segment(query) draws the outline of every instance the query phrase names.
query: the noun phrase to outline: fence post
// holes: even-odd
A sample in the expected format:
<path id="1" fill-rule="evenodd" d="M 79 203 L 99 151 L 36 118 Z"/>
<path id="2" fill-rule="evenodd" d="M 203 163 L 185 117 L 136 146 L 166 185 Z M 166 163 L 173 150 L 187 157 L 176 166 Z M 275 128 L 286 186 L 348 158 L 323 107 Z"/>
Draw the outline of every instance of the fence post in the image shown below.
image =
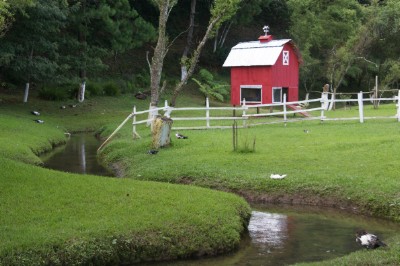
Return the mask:
<path id="1" fill-rule="evenodd" d="M 286 94 L 283 94 L 283 105 L 284 119 L 285 124 L 287 121 L 287 113 L 286 98 Z"/>
<path id="2" fill-rule="evenodd" d="M 324 112 L 327 108 L 328 102 L 328 94 L 324 92 L 321 95 L 321 121 L 323 121 L 324 117 Z"/>
<path id="3" fill-rule="evenodd" d="M 363 106 L 363 94 L 364 93 L 360 92 L 358 94 L 358 99 L 359 111 L 359 115 L 360 123 L 363 123 L 364 121 Z"/>
<path id="4" fill-rule="evenodd" d="M 242 118 L 244 118 L 246 114 L 246 102 L 245 98 L 243 98 L 242 105 L 243 112 L 242 114 Z M 243 127 L 246 127 L 246 119 L 243 119 Z"/>
<path id="5" fill-rule="evenodd" d="M 334 105 L 335 105 L 336 95 L 335 93 L 332 93 L 331 100 L 329 105 L 328 110 L 332 110 Z"/>
<path id="6" fill-rule="evenodd" d="M 170 115 L 172 111 L 172 108 L 169 107 L 168 102 L 169 101 L 165 100 L 164 111 L 164 116 L 167 116 L 165 117 L 170 118 Z"/>
<path id="7" fill-rule="evenodd" d="M 400 90 L 398 91 L 397 102 L 397 121 L 400 122 Z"/>
<path id="8" fill-rule="evenodd" d="M 136 131 L 136 106 L 133 107 L 132 115 L 133 119 L 132 123 L 133 125 L 133 129 L 132 133 L 133 139 L 139 138 L 140 137 L 138 133 Z"/>
<path id="9" fill-rule="evenodd" d="M 210 119 L 209 106 L 209 99 L 207 96 L 206 101 L 206 127 L 209 128 L 210 126 L 210 122 L 209 117 Z"/>

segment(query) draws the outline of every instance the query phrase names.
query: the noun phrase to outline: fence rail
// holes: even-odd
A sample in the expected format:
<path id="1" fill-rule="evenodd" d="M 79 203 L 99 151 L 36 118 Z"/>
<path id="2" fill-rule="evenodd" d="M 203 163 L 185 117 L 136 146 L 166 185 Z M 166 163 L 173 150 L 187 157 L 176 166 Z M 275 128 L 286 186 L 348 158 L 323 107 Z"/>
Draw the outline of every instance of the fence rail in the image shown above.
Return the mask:
<path id="1" fill-rule="evenodd" d="M 138 138 L 140 137 L 136 130 L 137 125 L 145 124 L 150 125 L 155 117 L 159 115 L 162 111 L 164 116 L 171 118 L 172 113 L 177 113 L 183 111 L 190 111 L 203 112 L 202 116 L 186 117 L 174 116 L 173 120 L 178 121 L 206 121 L 206 124 L 202 126 L 180 127 L 172 127 L 173 130 L 184 129 L 192 130 L 197 129 L 226 128 L 231 128 L 231 126 L 217 125 L 219 126 L 211 126 L 210 121 L 235 120 L 242 120 L 243 124 L 242 127 L 249 127 L 247 120 L 273 116 L 283 116 L 283 119 L 265 122 L 266 121 L 255 122 L 251 125 L 260 125 L 293 122 L 307 120 L 335 121 L 342 120 L 359 120 L 361 124 L 367 119 L 376 119 L 385 118 L 396 119 L 400 123 L 400 90 L 397 95 L 390 98 L 363 98 L 363 92 L 357 93 L 357 99 L 336 99 L 332 94 L 329 100 L 330 93 L 322 93 L 320 98 L 300 101 L 286 102 L 286 95 L 284 95 L 282 103 L 263 104 L 253 105 L 247 105 L 245 99 L 240 107 L 210 107 L 208 98 L 205 107 L 173 107 L 169 106 L 166 100 L 164 106 L 155 108 L 150 106 L 148 110 L 136 111 L 136 106 L 133 107 L 133 111 L 126 118 L 98 149 L 99 150 L 132 118 L 132 130 L 133 138 Z M 364 101 L 391 101 L 396 102 L 396 107 L 397 111 L 395 115 L 383 117 L 364 117 Z M 341 102 L 347 103 L 354 102 L 358 104 L 359 113 L 358 117 L 340 118 L 327 118 L 324 114 L 324 112 L 331 109 L 334 103 Z M 288 119 L 288 115 L 305 114 L 320 111 L 319 116 L 313 116 L 301 118 L 292 118 Z M 233 116 L 211 116 L 210 111 L 231 111 Z M 319 103 L 320 107 L 301 108 L 292 110 L 287 110 L 294 106 L 310 106 L 310 103 Z M 271 112 L 273 107 L 279 107 L 283 111 Z M 138 116 L 147 114 L 147 118 L 138 121 Z M 262 108 L 269 108 L 269 112 L 259 113 Z M 256 108 L 256 113 L 251 110 Z M 240 117 L 236 114 L 241 112 Z"/>

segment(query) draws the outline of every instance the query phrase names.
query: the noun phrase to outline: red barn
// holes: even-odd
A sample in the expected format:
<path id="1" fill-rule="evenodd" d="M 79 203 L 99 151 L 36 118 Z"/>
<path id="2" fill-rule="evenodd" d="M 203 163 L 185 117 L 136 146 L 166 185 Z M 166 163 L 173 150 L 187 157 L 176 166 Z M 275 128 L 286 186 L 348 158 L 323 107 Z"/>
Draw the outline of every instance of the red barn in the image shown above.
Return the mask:
<path id="1" fill-rule="evenodd" d="M 266 34 L 258 39 L 259 41 L 244 42 L 238 44 L 232 48 L 222 67 L 231 67 L 231 101 L 232 105 L 240 105 L 245 98 L 247 104 L 259 104 L 278 103 L 282 102 L 283 94 L 287 95 L 287 101 L 298 101 L 298 91 L 299 67 L 301 60 L 300 54 L 297 48 L 290 39 L 274 40 L 272 35 L 268 35 L 268 27 L 263 27 Z"/>

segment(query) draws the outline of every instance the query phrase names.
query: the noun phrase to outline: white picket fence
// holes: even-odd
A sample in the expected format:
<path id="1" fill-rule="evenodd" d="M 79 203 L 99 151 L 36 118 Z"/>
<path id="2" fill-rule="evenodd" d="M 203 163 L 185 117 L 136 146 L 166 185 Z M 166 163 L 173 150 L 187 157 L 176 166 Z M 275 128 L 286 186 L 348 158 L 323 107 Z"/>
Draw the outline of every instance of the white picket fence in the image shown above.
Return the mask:
<path id="1" fill-rule="evenodd" d="M 232 128 L 232 125 L 211 125 L 211 121 L 242 120 L 242 127 L 275 123 L 283 123 L 308 120 L 319 120 L 323 121 L 332 120 L 358 120 L 363 124 L 365 119 L 395 118 L 400 123 L 400 90 L 397 96 L 390 98 L 378 98 L 372 100 L 379 101 L 392 101 L 396 102 L 397 113 L 393 116 L 367 117 L 364 116 L 364 102 L 371 101 L 371 98 L 363 98 L 363 92 L 359 92 L 356 99 L 336 99 L 332 96 L 329 98 L 330 93 L 322 93 L 320 98 L 315 99 L 291 102 L 285 102 L 286 95 L 283 96 L 284 101 L 281 103 L 247 105 L 244 99 L 242 106 L 235 107 L 210 107 L 208 98 L 205 107 L 173 107 L 169 106 L 166 100 L 163 107 L 152 108 L 142 111 L 137 111 L 135 105 L 132 112 L 127 117 L 114 131 L 99 148 L 99 150 L 132 118 L 132 130 L 133 138 L 140 137 L 136 130 L 136 126 L 142 124 L 151 125 L 154 118 L 162 113 L 161 115 L 171 118 L 175 121 L 205 121 L 205 124 L 201 126 L 179 127 L 172 127 L 172 130 L 184 130 L 222 128 Z M 329 110 L 331 105 L 338 102 L 351 103 L 353 102 L 358 104 L 359 113 L 358 117 L 344 118 L 327 118 L 324 114 L 325 111 Z M 180 116 L 171 117 L 174 114 L 183 111 L 194 111 L 199 113 L 199 116 L 184 117 Z M 232 116 L 212 116 L 211 111 L 232 111 Z M 296 110 L 289 110 L 289 105 L 296 106 L 305 106 L 318 105 L 314 103 L 320 103 L 319 106 L 312 108 L 303 108 Z M 256 118 L 271 117 L 277 117 L 274 121 L 256 120 Z M 312 113 L 312 116 L 299 118 L 296 114 L 300 113 Z M 267 109 L 272 110 L 273 108 L 281 110 L 276 112 L 265 112 L 261 113 L 258 111 Z M 146 118 L 138 121 L 139 116 L 143 117 L 144 114 Z M 257 109 L 255 113 L 250 109 Z M 251 125 L 247 122 L 252 119 Z M 316 111 L 320 115 L 315 115 Z M 293 114 L 293 118 L 288 116 Z"/>

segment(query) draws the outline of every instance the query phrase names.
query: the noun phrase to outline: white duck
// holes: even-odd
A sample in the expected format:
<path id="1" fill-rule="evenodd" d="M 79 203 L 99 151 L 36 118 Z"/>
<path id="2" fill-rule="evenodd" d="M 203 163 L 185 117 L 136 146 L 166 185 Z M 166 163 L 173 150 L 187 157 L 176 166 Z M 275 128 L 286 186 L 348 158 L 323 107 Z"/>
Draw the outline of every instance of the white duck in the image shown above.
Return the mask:
<path id="1" fill-rule="evenodd" d="M 374 249 L 382 246 L 386 246 L 386 244 L 379 239 L 376 235 L 369 233 L 368 234 L 365 230 L 361 230 L 356 233 L 356 242 L 360 244 L 362 246 L 368 249 Z"/>
<path id="2" fill-rule="evenodd" d="M 277 174 L 271 174 L 270 177 L 272 179 L 282 179 L 286 177 L 288 175 L 284 174 L 283 175 Z"/>

